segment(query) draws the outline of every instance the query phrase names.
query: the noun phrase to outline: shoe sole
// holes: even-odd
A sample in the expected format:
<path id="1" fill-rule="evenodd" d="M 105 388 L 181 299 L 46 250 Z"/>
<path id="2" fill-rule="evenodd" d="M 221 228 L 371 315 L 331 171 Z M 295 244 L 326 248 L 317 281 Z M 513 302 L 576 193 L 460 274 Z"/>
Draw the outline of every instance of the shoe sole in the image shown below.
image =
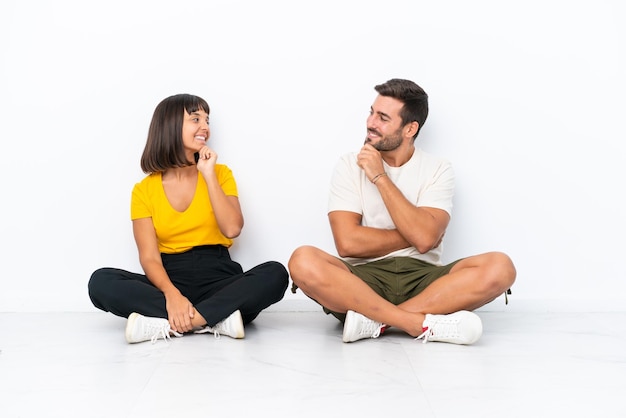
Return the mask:
<path id="1" fill-rule="evenodd" d="M 236 333 L 234 337 L 232 338 L 241 339 L 245 337 L 245 333 L 243 325 L 243 321 L 242 319 L 241 312 L 238 310 L 234 312 L 234 313 L 237 319 L 237 324 L 242 326 L 239 327 L 239 325 L 235 331 Z"/>
<path id="2" fill-rule="evenodd" d="M 352 311 L 348 311 L 346 314 L 346 318 L 345 318 L 342 336 L 342 339 L 344 343 L 349 343 L 355 341 L 350 339 L 346 332 L 347 329 L 351 329 L 354 316 Z"/>
<path id="3" fill-rule="evenodd" d="M 129 315 L 126 326 L 125 331 L 125 337 L 127 342 L 132 344 L 136 342 L 131 339 L 132 334 L 132 330 L 134 326 L 134 323 L 139 316 L 139 314 L 134 312 Z"/>

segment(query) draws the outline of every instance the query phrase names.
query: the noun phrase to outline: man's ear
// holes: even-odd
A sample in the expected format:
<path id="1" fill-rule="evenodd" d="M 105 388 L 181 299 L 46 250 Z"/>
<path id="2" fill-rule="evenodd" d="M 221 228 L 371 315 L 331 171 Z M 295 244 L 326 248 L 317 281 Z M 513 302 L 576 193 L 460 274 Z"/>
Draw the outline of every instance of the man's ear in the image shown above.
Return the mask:
<path id="1" fill-rule="evenodd" d="M 410 123 L 405 126 L 407 136 L 414 137 L 417 132 L 419 128 L 419 123 L 416 121 L 414 121 Z"/>

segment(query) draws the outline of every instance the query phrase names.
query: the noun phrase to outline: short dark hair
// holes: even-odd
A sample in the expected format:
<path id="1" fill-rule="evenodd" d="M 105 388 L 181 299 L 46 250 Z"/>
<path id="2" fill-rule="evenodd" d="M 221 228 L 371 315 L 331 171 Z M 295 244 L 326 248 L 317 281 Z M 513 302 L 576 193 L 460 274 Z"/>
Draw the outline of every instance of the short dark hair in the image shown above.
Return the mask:
<path id="1" fill-rule="evenodd" d="M 403 126 L 414 121 L 418 123 L 418 130 L 412 139 L 416 138 L 427 118 L 428 114 L 428 95 L 421 87 L 412 81 L 403 79 L 390 79 L 385 83 L 375 86 L 375 90 L 382 96 L 395 98 L 404 104 L 400 114 Z"/>
<path id="2" fill-rule="evenodd" d="M 198 110 L 202 110 L 209 114 L 211 109 L 205 100 L 197 96 L 188 94 L 177 94 L 164 99 L 155 108 L 149 129 L 146 144 L 141 159 L 141 168 L 145 174 L 163 172 L 170 168 L 189 166 L 195 163 L 187 160 L 182 141 L 182 129 L 185 111 L 189 114 Z"/>

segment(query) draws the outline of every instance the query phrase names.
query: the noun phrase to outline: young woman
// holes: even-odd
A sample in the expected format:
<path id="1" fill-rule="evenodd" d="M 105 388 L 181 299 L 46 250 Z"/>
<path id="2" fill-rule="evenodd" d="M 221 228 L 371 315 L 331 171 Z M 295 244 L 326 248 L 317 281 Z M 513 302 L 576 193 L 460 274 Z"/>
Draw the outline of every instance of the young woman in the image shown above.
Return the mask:
<path id="1" fill-rule="evenodd" d="M 141 160 L 141 168 L 148 175 L 132 189 L 131 214 L 134 235 L 144 275 L 114 268 L 100 268 L 92 274 L 88 287 L 90 299 L 97 308 L 128 319 L 125 334 L 129 344 L 190 333 L 208 332 L 238 338 L 244 338 L 244 325 L 255 319 L 262 310 L 282 299 L 288 284 L 288 272 L 282 264 L 270 260 L 244 272 L 240 264 L 230 259 L 229 248 L 240 233 L 244 223 L 235 180 L 227 165 L 217 164 L 218 154 L 206 144 L 210 136 L 209 119 L 210 110 L 206 101 L 194 95 L 180 94 L 165 98 L 155 109 Z"/>

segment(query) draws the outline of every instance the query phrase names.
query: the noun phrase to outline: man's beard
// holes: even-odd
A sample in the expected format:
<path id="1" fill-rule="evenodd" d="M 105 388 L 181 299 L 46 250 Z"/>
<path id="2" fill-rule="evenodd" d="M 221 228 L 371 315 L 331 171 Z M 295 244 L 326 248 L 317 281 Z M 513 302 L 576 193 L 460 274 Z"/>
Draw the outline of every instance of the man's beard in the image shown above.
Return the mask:
<path id="1" fill-rule="evenodd" d="M 397 130 L 397 131 L 390 135 L 381 137 L 381 140 L 374 144 L 369 141 L 369 139 L 366 139 L 365 143 L 371 143 L 373 147 L 379 151 L 392 151 L 398 148 L 402 143 L 402 137 L 401 132 L 401 128 Z M 377 133 L 377 131 L 373 131 Z"/>

